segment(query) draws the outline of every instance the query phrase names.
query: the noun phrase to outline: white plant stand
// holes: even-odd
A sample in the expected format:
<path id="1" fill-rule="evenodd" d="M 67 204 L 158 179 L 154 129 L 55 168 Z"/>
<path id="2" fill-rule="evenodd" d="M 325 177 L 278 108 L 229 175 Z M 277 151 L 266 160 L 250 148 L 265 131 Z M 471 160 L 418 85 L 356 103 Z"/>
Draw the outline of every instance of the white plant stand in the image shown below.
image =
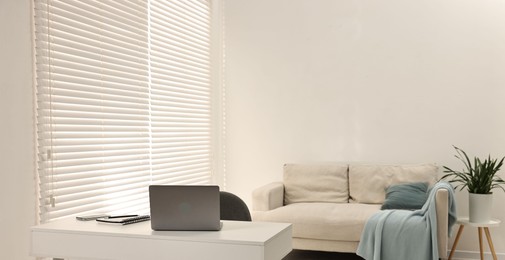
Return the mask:
<path id="1" fill-rule="evenodd" d="M 478 228 L 479 246 L 480 250 L 480 259 L 483 260 L 484 258 L 483 245 L 482 230 L 484 229 L 488 244 L 494 260 L 497 260 L 497 257 L 491 237 L 489 227 L 498 227 L 502 221 L 495 219 L 493 219 L 488 222 L 484 223 L 476 223 L 470 222 L 468 216 L 463 218 L 458 218 L 456 223 L 460 225 L 453 245 L 448 259 L 451 260 L 464 228 L 466 225 Z"/>

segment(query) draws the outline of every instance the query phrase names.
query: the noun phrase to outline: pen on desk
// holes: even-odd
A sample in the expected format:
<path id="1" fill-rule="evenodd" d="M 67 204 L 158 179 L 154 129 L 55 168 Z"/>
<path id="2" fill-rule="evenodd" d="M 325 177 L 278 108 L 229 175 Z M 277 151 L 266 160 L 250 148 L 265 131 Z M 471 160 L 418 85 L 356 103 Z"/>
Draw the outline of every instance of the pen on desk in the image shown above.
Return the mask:
<path id="1" fill-rule="evenodd" d="M 139 215 L 134 214 L 136 215 L 119 215 L 106 217 L 110 219 L 112 218 L 116 218 L 131 217 L 136 217 Z"/>

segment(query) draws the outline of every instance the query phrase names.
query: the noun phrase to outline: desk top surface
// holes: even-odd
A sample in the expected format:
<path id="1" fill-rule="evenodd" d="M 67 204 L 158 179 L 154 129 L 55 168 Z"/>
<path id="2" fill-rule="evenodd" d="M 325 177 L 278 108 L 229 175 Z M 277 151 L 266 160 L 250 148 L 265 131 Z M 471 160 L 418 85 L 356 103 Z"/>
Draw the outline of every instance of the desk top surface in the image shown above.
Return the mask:
<path id="1" fill-rule="evenodd" d="M 150 225 L 150 221 L 145 221 L 127 225 L 117 225 L 101 223 L 94 221 L 79 221 L 72 218 L 67 218 L 31 227 L 31 232 L 39 232 L 60 233 L 90 235 L 131 237 L 153 239 L 162 239 L 188 241 L 215 242 L 221 242 L 243 244 L 254 244 L 263 245 L 269 240 L 284 231 L 291 230 L 291 224 L 287 223 L 255 222 L 231 221 L 222 221 L 223 225 L 221 231 L 153 231 Z"/>

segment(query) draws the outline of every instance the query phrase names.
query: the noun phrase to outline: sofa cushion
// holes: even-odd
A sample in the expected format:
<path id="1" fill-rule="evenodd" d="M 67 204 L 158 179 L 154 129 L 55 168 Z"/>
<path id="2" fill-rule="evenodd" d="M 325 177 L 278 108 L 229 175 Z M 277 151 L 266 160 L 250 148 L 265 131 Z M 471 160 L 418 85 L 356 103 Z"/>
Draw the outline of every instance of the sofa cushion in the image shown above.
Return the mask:
<path id="1" fill-rule="evenodd" d="M 347 203 L 349 198 L 348 185 L 348 178 L 347 174 L 348 166 L 345 164 L 286 164 L 283 169 L 284 171 L 284 189 L 285 187 L 284 204 L 288 204 L 304 202 L 322 202 Z"/>
<path id="2" fill-rule="evenodd" d="M 349 165 L 349 184 L 350 202 L 357 203 L 383 204 L 385 200 L 386 190 L 390 185 L 411 182 L 426 182 L 432 185 L 437 181 L 438 171 L 438 167 L 433 164 L 424 164 L 420 165 Z"/>
<path id="3" fill-rule="evenodd" d="M 428 183 L 424 182 L 413 182 L 415 183 L 396 184 L 391 186 L 387 188 L 386 193 L 386 198 L 384 203 L 381 208 L 381 210 L 390 209 L 405 209 L 410 210 L 421 209 L 425 203 L 428 197 Z"/>
<path id="4" fill-rule="evenodd" d="M 303 238 L 323 240 L 352 241 L 359 241 L 363 229 L 366 222 L 369 217 L 380 210 L 380 205 L 364 204 L 334 203 L 295 203 L 269 211 L 257 211 L 253 212 L 253 221 L 286 222 L 293 224 L 293 231 L 292 236 L 295 238 Z"/>

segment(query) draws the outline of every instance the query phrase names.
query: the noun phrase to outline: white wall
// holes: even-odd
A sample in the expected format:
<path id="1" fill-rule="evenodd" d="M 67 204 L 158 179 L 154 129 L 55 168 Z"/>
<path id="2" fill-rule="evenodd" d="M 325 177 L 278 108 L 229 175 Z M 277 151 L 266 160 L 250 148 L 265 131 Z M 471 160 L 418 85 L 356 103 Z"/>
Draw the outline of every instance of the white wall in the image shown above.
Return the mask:
<path id="1" fill-rule="evenodd" d="M 225 3 L 226 31 L 226 73 L 227 189 L 238 194 L 250 204 L 250 194 L 253 189 L 268 182 L 282 180 L 282 164 L 288 162 L 342 161 L 360 161 L 386 163 L 418 163 L 431 162 L 452 167 L 462 167 L 453 156 L 452 144 L 460 146 L 472 155 L 485 156 L 489 153 L 497 157 L 505 154 L 505 2 L 501 0 L 457 0 L 441 1 L 387 0 L 383 1 L 285 0 L 230 0 Z M 458 249 L 477 251 L 476 232 L 468 227 Z M 505 225 L 492 231 L 496 250 L 505 254 Z M 494 217 L 505 221 L 504 193 L 496 190 Z M 458 193 L 459 214 L 466 215 L 466 193 Z"/>
<path id="2" fill-rule="evenodd" d="M 17 260 L 30 259 L 29 254 L 29 227 L 35 223 L 35 194 L 33 146 L 32 103 L 32 70 L 30 0 L 1 0 L 0 6 L 0 145 L 0 244 L 0 259 L 13 259 Z"/>

